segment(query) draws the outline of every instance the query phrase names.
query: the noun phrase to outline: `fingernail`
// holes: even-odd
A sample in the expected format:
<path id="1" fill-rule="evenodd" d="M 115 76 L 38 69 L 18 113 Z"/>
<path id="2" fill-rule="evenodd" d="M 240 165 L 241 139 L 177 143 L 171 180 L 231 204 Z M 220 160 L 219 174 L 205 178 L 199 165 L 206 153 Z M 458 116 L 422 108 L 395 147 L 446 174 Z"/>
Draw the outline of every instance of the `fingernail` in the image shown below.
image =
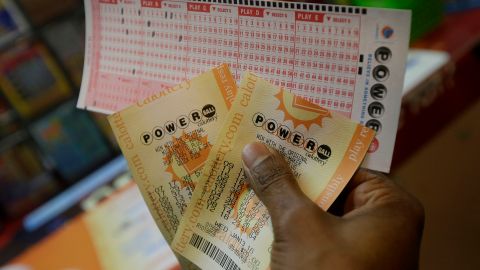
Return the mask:
<path id="1" fill-rule="evenodd" d="M 247 169 L 253 167 L 258 160 L 263 160 L 263 159 L 271 154 L 270 150 L 263 144 L 261 143 L 255 142 L 253 143 L 248 144 L 243 148 L 242 155 L 242 159 L 244 164 Z"/>

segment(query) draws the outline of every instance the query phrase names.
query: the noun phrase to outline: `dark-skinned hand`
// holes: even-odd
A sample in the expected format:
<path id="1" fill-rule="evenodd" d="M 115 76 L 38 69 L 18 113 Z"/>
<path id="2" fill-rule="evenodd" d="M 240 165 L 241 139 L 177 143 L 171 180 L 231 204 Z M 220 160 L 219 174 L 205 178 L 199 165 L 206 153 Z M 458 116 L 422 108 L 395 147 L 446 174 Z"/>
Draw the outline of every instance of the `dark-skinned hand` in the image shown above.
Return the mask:
<path id="1" fill-rule="evenodd" d="M 361 269 L 402 270 L 418 268 L 419 253 L 424 221 L 424 209 L 417 200 L 384 175 L 363 169 L 358 170 L 346 188 L 340 216 L 334 215 L 324 211 L 304 195 L 293 176 L 287 163 L 279 153 L 259 143 L 251 143 L 244 148 L 242 156 L 249 184 L 267 208 L 271 217 L 274 235 L 271 257 L 271 270 L 296 269 Z"/>

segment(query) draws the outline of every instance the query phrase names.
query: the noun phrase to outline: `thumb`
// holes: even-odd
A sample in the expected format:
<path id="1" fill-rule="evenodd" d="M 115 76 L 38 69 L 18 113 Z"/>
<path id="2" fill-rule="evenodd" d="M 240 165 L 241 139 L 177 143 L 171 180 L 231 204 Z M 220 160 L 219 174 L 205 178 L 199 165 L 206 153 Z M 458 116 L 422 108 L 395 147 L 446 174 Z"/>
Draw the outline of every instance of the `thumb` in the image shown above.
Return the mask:
<path id="1" fill-rule="evenodd" d="M 242 157 L 247 178 L 250 185 L 259 198 L 267 208 L 271 217 L 274 228 L 287 221 L 289 215 L 298 210 L 305 211 L 316 206 L 300 189 L 291 171 L 289 166 L 280 153 L 272 149 L 267 148 L 266 146 L 260 143 L 252 143 L 245 146 L 242 153 Z"/>

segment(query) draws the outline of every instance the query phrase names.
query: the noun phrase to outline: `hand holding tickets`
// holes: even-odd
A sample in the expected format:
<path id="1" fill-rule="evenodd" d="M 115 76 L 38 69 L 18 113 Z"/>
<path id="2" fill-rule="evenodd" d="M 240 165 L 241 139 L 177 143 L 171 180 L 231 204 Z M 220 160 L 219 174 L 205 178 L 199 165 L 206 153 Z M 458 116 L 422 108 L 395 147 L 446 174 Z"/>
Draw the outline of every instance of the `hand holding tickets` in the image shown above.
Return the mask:
<path id="1" fill-rule="evenodd" d="M 245 182 L 245 175 L 254 176 L 258 184 L 254 188 L 262 187 L 269 178 L 284 174 L 285 168 L 279 167 L 273 171 L 259 167 L 245 173 L 241 159 L 243 146 L 254 141 L 262 142 L 285 157 L 303 192 L 323 209 L 327 209 L 347 183 L 362 161 L 374 136 L 373 131 L 272 85 L 251 73 L 246 73 L 238 93 L 234 80 L 225 64 L 198 77 L 150 97 L 108 118 L 141 192 L 157 225 L 167 241 L 175 251 L 200 267 L 211 270 L 213 266 L 219 269 L 263 269 L 268 266 L 270 258 L 269 247 L 273 240 L 269 213 Z M 265 165 L 278 164 L 278 154 L 275 160 L 269 155 L 261 162 Z M 182 260 L 184 267 L 189 264 Z"/>
<path id="2" fill-rule="evenodd" d="M 305 194 L 323 209 L 327 209 L 350 179 L 362 161 L 374 136 L 373 131 L 274 86 L 251 73 L 246 73 L 224 124 L 211 151 L 190 203 L 185 212 L 172 244 L 174 250 L 200 267 L 207 269 L 266 269 L 270 261 L 270 249 L 273 238 L 270 223 L 270 217 L 265 207 L 247 186 L 241 156 L 243 147 L 253 141 L 260 141 L 267 145 L 274 151 L 280 152 L 287 160 L 300 187 Z M 265 170 L 257 167 L 255 171 L 250 171 L 246 174 L 254 175 L 260 187 L 266 184 L 265 180 L 285 173 L 280 166 L 277 171 Z M 277 163 L 272 156 L 266 156 L 262 164 Z"/>
<path id="3" fill-rule="evenodd" d="M 336 215 L 328 213 L 318 207 L 300 191 L 299 186 L 280 155 L 259 143 L 251 143 L 244 148 L 243 157 L 245 164 L 245 170 L 253 171 L 259 168 L 264 171 L 273 171 L 278 168 L 286 168 L 283 174 L 268 178 L 265 184 L 259 184 L 260 180 L 259 175 L 251 174 L 247 180 L 254 189 L 256 194 L 268 209 L 274 233 L 274 240 L 271 250 L 271 270 L 287 270 L 296 269 L 307 270 L 330 269 L 340 270 L 379 269 L 399 270 L 418 269 L 419 250 L 424 217 L 422 206 L 416 199 L 404 191 L 392 181 L 381 174 L 361 169 L 353 176 L 340 200 L 336 202 L 332 210 Z M 275 162 L 264 162 L 272 159 Z"/>

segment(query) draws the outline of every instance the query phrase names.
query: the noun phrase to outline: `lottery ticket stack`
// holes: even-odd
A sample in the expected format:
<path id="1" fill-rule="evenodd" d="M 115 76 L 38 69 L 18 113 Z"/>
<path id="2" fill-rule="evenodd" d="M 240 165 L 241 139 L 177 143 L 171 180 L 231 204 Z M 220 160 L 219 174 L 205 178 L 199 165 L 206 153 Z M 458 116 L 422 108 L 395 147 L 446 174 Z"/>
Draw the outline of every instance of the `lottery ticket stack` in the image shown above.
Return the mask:
<path id="1" fill-rule="evenodd" d="M 110 123 L 135 180 L 160 230 L 172 247 L 182 259 L 205 269 L 267 269 L 269 262 L 269 247 L 273 239 L 268 211 L 246 184 L 241 158 L 242 148 L 249 142 L 260 141 L 284 155 L 304 192 L 323 209 L 327 209 L 345 186 L 363 160 L 375 135 L 374 130 L 361 125 L 337 113 L 321 107 L 272 84 L 250 72 L 246 72 L 238 89 L 229 67 L 225 64 L 195 78 L 143 100 L 109 117 Z"/>
<path id="2" fill-rule="evenodd" d="M 241 159 L 241 150 L 248 142 L 259 141 L 280 152 L 288 162 L 303 191 L 324 210 L 328 209 L 359 166 L 386 172 L 390 169 L 401 101 L 410 26 L 410 12 L 395 10 L 273 1 L 223 0 L 196 1 L 141 0 L 85 0 L 87 24 L 87 41 L 83 82 L 77 107 L 111 114 L 109 121 L 135 180 L 158 227 L 185 269 L 268 269 L 273 236 L 268 211 L 246 184 Z"/>

